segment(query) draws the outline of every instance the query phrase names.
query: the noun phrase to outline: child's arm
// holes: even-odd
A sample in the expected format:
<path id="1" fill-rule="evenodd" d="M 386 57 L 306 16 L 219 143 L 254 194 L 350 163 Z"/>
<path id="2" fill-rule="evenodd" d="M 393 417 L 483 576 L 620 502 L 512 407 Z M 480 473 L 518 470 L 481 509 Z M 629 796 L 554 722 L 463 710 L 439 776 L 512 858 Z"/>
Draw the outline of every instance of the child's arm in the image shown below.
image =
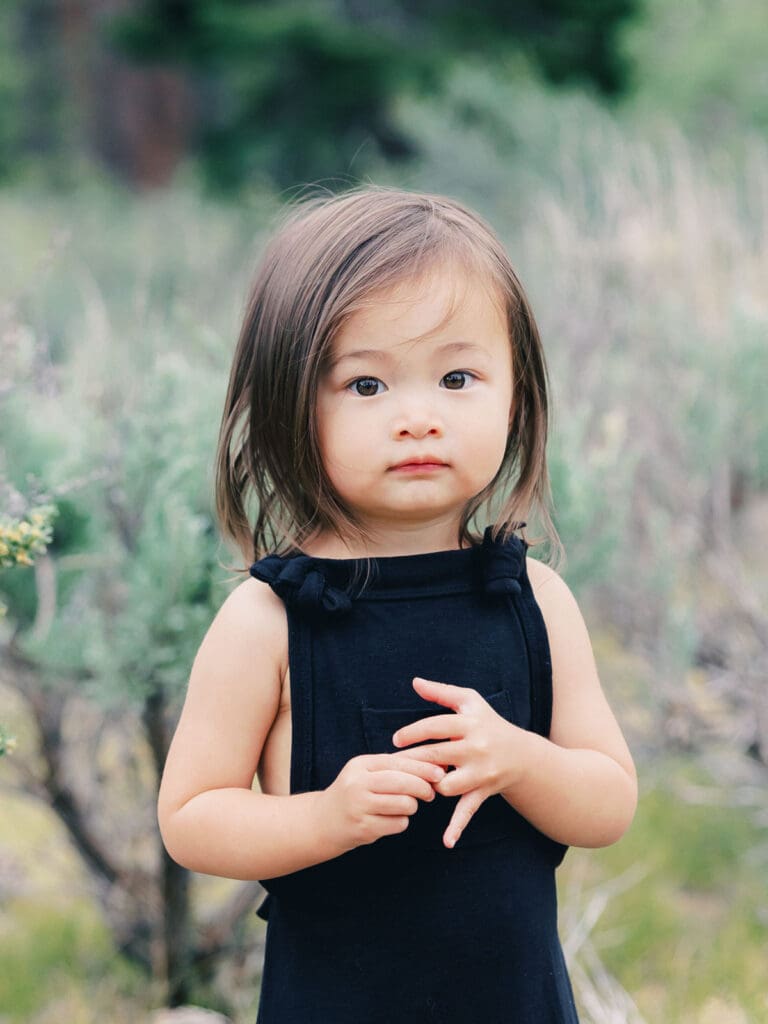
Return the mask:
<path id="1" fill-rule="evenodd" d="M 261 582 L 249 579 L 236 588 L 224 602 L 202 642 L 192 667 L 185 703 L 166 760 L 158 800 L 158 821 L 163 842 L 171 858 L 193 871 L 240 879 L 267 878 L 314 864 L 340 853 L 318 815 L 318 793 L 284 796 L 261 794 L 251 788 L 267 735 L 277 715 L 281 685 L 281 650 L 287 646 L 285 617 L 278 598 Z"/>
<path id="2" fill-rule="evenodd" d="M 198 872 L 243 880 L 272 878 L 326 861 L 354 847 L 404 829 L 419 800 L 434 798 L 432 783 L 445 773 L 401 754 L 365 755 L 350 759 L 329 789 L 289 795 L 255 793 L 251 788 L 267 735 L 277 715 L 281 690 L 281 677 L 287 649 L 287 621 L 283 604 L 264 582 L 248 579 L 229 594 L 210 627 L 194 660 L 183 710 L 167 756 L 158 799 L 158 824 L 167 853 L 180 865 Z"/>
<path id="3" fill-rule="evenodd" d="M 534 594 L 545 621 L 551 654 L 553 687 L 553 713 L 549 739 L 521 730 L 508 764 L 510 782 L 501 792 L 508 801 L 540 830 L 557 841 L 574 846 L 595 847 L 608 845 L 619 839 L 631 823 L 637 804 L 637 780 L 633 761 L 620 728 L 603 694 L 586 625 L 571 591 L 559 575 L 545 565 L 529 557 L 527 563 Z"/>
<path id="4" fill-rule="evenodd" d="M 573 595 L 561 578 L 544 564 L 528 558 L 529 577 L 547 629 L 552 662 L 553 712 L 549 739 L 527 730 L 503 718 L 473 689 L 415 677 L 414 686 L 421 697 L 452 709 L 453 714 L 433 715 L 398 730 L 392 742 L 414 757 L 454 768 L 435 788 L 443 796 L 461 796 L 443 839 L 452 847 L 480 804 L 489 796 L 498 793 L 542 832 L 564 844 L 588 847 L 609 845 L 619 839 L 632 821 L 637 801 L 637 781 L 632 759 L 622 734 L 602 692 L 586 627 Z M 413 747 L 428 740 L 447 741 Z"/>

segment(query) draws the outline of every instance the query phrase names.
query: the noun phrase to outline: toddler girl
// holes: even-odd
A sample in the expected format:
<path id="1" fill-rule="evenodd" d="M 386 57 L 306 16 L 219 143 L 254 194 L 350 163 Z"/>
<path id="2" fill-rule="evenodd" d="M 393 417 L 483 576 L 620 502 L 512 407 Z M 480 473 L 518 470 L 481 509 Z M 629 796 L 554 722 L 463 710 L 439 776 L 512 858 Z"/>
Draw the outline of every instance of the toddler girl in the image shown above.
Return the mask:
<path id="1" fill-rule="evenodd" d="M 362 187 L 339 196 L 311 198 L 294 207 L 267 248 L 253 285 L 234 359 L 222 423 L 217 466 L 217 510 L 224 534 L 237 543 L 251 571 L 224 603 L 200 646 L 162 780 L 158 809 L 162 838 L 171 857 L 191 870 L 238 879 L 260 879 L 268 893 L 258 912 L 269 923 L 257 1024 L 560 1024 L 578 1019 L 557 931 L 555 872 L 569 843 L 591 848 L 616 842 L 632 821 L 637 779 L 626 743 L 602 692 L 584 620 L 565 582 L 547 563 L 528 557 L 523 520 L 536 513 L 555 551 L 560 547 L 548 510 L 546 365 L 532 311 L 504 248 L 485 222 L 453 199 L 380 187 Z"/>

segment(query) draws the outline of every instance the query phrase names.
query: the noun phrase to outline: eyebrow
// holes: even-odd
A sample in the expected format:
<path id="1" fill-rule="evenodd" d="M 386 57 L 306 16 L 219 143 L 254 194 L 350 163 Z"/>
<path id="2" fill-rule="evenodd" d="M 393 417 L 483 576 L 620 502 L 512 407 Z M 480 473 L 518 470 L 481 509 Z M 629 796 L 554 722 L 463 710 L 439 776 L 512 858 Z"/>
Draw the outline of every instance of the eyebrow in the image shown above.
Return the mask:
<path id="1" fill-rule="evenodd" d="M 361 349 L 352 351 L 331 359 L 330 366 L 334 368 L 343 361 L 368 358 L 384 362 L 389 361 L 390 357 L 388 352 L 376 349 Z M 457 341 L 444 343 L 436 349 L 436 353 L 468 351 L 488 356 L 487 350 L 474 343 Z"/>

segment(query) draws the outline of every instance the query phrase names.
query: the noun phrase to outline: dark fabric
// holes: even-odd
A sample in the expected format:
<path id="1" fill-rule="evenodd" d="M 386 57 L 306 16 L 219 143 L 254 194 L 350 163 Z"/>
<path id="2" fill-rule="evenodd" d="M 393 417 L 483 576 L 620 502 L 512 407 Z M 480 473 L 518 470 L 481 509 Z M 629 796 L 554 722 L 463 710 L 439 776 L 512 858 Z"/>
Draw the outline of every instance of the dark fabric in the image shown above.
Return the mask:
<path id="1" fill-rule="evenodd" d="M 406 831 L 354 849 L 330 861 L 262 882 L 268 894 L 257 913 L 268 922 L 258 1024 L 575 1024 L 577 1017 L 558 935 L 555 872 L 567 848 L 543 835 L 497 794 L 483 802 L 453 849 L 445 849 L 441 840 L 459 798 L 437 795 L 432 803 L 421 802 Z M 548 736 L 552 705 L 551 667 L 546 629 L 526 573 L 526 543 L 514 534 L 505 542 L 493 541 L 488 526 L 481 544 L 469 549 L 372 559 L 373 578 L 365 583 L 358 576 L 366 561 L 313 558 L 300 553 L 267 556 L 250 567 L 251 575 L 267 582 L 285 603 L 288 615 L 292 729 L 291 793 L 326 789 L 349 759 L 359 754 L 395 751 L 391 735 L 404 724 L 450 710 L 419 698 L 411 683 L 414 676 L 477 689 L 500 715 L 524 728 Z"/>

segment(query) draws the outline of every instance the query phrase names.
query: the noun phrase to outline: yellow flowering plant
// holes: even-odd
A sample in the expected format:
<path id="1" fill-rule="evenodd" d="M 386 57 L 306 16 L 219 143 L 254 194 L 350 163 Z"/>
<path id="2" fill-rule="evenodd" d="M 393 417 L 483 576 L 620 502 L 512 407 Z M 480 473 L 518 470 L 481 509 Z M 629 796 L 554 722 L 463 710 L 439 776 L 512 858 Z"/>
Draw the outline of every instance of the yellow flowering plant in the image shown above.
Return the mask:
<path id="1" fill-rule="evenodd" d="M 16 738 L 8 733 L 3 725 L 0 723 L 0 758 L 4 755 L 12 753 L 16 746 Z"/>
<path id="2" fill-rule="evenodd" d="M 53 536 L 53 520 L 58 512 L 54 505 L 41 505 L 21 517 L 16 519 L 5 517 L 0 518 L 0 569 L 16 565 L 30 566 L 34 564 L 34 555 L 44 553 Z"/>
<path id="3" fill-rule="evenodd" d="M 27 514 L 17 518 L 0 517 L 0 568 L 7 568 L 15 565 L 30 566 L 34 565 L 34 556 L 45 553 L 53 535 L 53 520 L 59 512 L 54 505 L 42 505 L 30 510 Z M 5 727 L 0 722 L 0 757 L 12 753 L 16 746 L 16 738 L 8 733 Z M 0 599 L 0 620 L 7 614 L 7 607 Z"/>

